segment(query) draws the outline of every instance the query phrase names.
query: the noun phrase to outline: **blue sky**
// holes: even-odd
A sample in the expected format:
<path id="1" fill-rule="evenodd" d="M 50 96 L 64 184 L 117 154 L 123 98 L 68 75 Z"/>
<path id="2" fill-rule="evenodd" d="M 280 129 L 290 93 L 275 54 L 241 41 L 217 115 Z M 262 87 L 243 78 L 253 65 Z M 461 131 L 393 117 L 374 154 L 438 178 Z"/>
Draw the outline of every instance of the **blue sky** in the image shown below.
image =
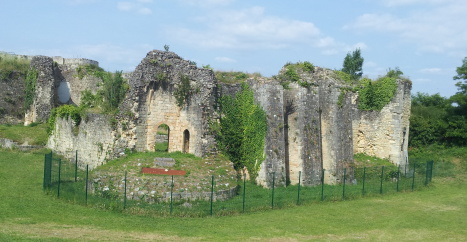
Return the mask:
<path id="1" fill-rule="evenodd" d="M 182 58 L 195 61 L 200 66 L 208 64 L 216 70 L 233 71 L 259 72 L 265 76 L 275 75 L 286 62 L 309 61 L 318 66 L 334 69 L 341 69 L 345 54 L 359 47 L 365 60 L 363 68 L 364 75 L 373 78 L 384 75 L 389 68 L 399 67 L 413 82 L 412 92 L 439 93 L 443 96 L 452 96 L 457 90 L 453 78 L 456 69 L 467 55 L 467 0 L 338 0 L 326 1 L 304 0 L 247 0 L 127 0 L 123 1 L 101 0 L 0 0 L 0 20 L 4 26 L 0 32 L 0 51 L 13 52 L 17 54 L 90 58 L 99 61 L 101 67 L 109 71 L 121 70 L 132 71 L 150 50 L 163 48 L 166 44 Z"/>

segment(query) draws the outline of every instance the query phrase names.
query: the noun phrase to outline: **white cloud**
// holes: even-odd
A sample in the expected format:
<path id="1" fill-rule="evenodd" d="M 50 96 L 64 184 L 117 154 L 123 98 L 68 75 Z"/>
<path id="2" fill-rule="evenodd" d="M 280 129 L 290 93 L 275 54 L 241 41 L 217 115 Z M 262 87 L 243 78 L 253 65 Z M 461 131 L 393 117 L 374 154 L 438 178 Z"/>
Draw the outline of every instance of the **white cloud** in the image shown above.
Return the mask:
<path id="1" fill-rule="evenodd" d="M 169 29 L 167 34 L 177 39 L 184 40 L 189 44 L 205 48 L 215 48 L 248 49 L 256 48 L 267 49 L 280 49 L 290 47 L 296 45 L 304 45 L 321 48 L 331 49 L 339 44 L 330 37 L 323 35 L 313 23 L 304 21 L 282 18 L 265 14 L 264 8 L 260 7 L 253 7 L 236 11 L 232 10 L 220 11 L 210 15 L 196 18 L 198 29 L 188 28 L 173 28 Z"/>
<path id="2" fill-rule="evenodd" d="M 230 63 L 234 63 L 237 61 L 233 59 L 228 57 L 216 57 L 215 60 L 219 62 Z"/>
<path id="3" fill-rule="evenodd" d="M 432 0 L 428 2 L 432 4 L 426 4 L 426 1 L 413 0 L 409 1 L 388 0 L 383 2 L 390 5 L 412 4 L 421 4 L 405 10 L 406 16 L 390 14 L 383 14 L 369 13 L 361 15 L 352 23 L 345 26 L 344 29 L 355 30 L 362 32 L 378 32 L 395 37 L 401 42 L 407 42 L 417 45 L 418 51 L 427 52 L 458 54 L 467 52 L 467 47 L 465 44 L 467 41 L 467 30 L 464 25 L 467 21 L 467 1 L 463 0 L 451 0 L 443 1 L 443 4 L 438 4 L 442 1 Z"/>
<path id="4" fill-rule="evenodd" d="M 235 1 L 236 0 L 178 0 L 181 4 L 186 5 L 191 5 L 204 8 L 222 6 L 228 5 L 231 3 Z"/>
<path id="5" fill-rule="evenodd" d="M 450 0 L 383 0 L 383 3 L 387 6 L 393 7 L 396 6 L 403 6 L 417 4 L 434 4 L 445 3 Z"/>
<path id="6" fill-rule="evenodd" d="M 118 2 L 117 5 L 117 9 L 119 9 L 121 11 L 126 11 L 128 12 L 133 11 L 140 14 L 147 15 L 152 13 L 152 11 L 150 8 L 146 7 L 145 8 L 145 4 L 150 3 L 153 1 L 151 0 L 138 0 L 135 2 L 128 2 L 130 1 L 122 2 Z"/>
<path id="7" fill-rule="evenodd" d="M 420 70 L 419 71 L 419 72 L 424 73 L 432 74 L 437 73 L 439 73 L 443 71 L 441 68 L 425 68 Z"/>
<path id="8" fill-rule="evenodd" d="M 140 8 L 138 11 L 138 13 L 145 15 L 151 14 L 152 12 L 152 10 L 148 8 L 144 7 L 145 8 Z"/>
<path id="9" fill-rule="evenodd" d="M 122 11 L 128 11 L 132 10 L 135 6 L 135 4 L 130 2 L 118 2 L 117 4 L 117 8 Z"/>

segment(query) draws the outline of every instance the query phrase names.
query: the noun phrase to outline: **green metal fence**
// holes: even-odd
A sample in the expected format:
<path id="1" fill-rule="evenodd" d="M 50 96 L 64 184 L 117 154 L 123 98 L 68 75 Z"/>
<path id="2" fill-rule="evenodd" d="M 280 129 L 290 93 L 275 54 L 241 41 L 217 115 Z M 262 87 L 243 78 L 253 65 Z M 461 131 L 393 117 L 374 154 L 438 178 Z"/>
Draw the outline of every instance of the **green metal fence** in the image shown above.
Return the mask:
<path id="1" fill-rule="evenodd" d="M 276 209 L 325 201 L 333 201 L 355 199 L 370 196 L 379 196 L 401 192 L 408 192 L 423 188 L 431 182 L 433 174 L 433 161 L 413 163 L 407 169 L 380 166 L 376 167 L 355 168 L 343 169 L 341 176 L 336 178 L 340 183 L 335 185 L 330 185 L 322 183 L 327 174 L 327 170 L 321 170 L 321 184 L 313 186 L 302 186 L 302 172 L 298 174 L 298 185 L 282 186 L 275 172 L 270 174 L 271 187 L 268 189 L 257 186 L 243 179 L 239 180 L 235 190 L 236 195 L 229 199 L 222 201 L 216 197 L 216 193 L 220 189 L 214 176 L 210 176 L 210 189 L 206 193 L 205 199 L 193 200 L 174 199 L 174 195 L 179 193 L 173 189 L 177 182 L 177 176 L 170 176 L 170 197 L 159 201 L 147 202 L 133 199 L 128 190 L 127 171 L 122 173 L 114 186 L 118 190 L 105 192 L 97 192 L 89 176 L 89 168 L 79 170 L 76 163 L 54 158 L 52 152 L 44 156 L 44 189 L 62 199 L 89 206 L 127 212 L 137 214 L 144 214 L 160 216 L 218 216 L 245 213 L 263 210 Z"/>

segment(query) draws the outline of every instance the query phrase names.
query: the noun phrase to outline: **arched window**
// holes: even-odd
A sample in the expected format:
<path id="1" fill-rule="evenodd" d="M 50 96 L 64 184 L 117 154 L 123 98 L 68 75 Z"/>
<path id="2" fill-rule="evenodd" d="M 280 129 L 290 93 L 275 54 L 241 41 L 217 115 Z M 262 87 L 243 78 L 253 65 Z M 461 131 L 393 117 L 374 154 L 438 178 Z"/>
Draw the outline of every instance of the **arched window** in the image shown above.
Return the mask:
<path id="1" fill-rule="evenodd" d="M 170 129 L 168 125 L 166 124 L 162 124 L 158 126 L 156 135 L 155 139 L 156 139 L 155 145 L 154 147 L 155 151 L 162 152 L 168 152 L 169 144 Z"/>
<path id="2" fill-rule="evenodd" d="M 186 130 L 188 129 L 184 130 L 183 135 L 183 152 L 185 153 L 189 153 L 189 148 L 190 134 L 188 130 Z"/>

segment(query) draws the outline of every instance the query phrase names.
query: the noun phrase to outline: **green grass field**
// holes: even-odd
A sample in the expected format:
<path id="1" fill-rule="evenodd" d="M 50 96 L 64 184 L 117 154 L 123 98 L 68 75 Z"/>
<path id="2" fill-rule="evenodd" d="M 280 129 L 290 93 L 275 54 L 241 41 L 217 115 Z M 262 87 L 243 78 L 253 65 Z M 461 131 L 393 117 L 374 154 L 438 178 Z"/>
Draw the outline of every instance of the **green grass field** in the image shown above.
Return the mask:
<path id="1" fill-rule="evenodd" d="M 284 209 L 263 211 L 233 216 L 194 218 L 139 216 L 88 207 L 67 202 L 45 194 L 42 190 L 43 168 L 43 154 L 47 151 L 38 151 L 31 153 L 23 153 L 18 151 L 0 150 L 0 241 L 31 240 L 43 241 L 82 240 L 206 240 L 214 241 L 221 240 L 272 240 L 276 241 L 311 240 L 365 240 L 369 241 L 382 240 L 390 241 L 407 240 L 442 241 L 446 240 L 467 241 L 467 177 L 464 169 L 457 169 L 459 173 L 454 177 L 434 178 L 432 185 L 427 189 L 414 192 L 405 192 L 345 201 L 315 203 Z"/>

